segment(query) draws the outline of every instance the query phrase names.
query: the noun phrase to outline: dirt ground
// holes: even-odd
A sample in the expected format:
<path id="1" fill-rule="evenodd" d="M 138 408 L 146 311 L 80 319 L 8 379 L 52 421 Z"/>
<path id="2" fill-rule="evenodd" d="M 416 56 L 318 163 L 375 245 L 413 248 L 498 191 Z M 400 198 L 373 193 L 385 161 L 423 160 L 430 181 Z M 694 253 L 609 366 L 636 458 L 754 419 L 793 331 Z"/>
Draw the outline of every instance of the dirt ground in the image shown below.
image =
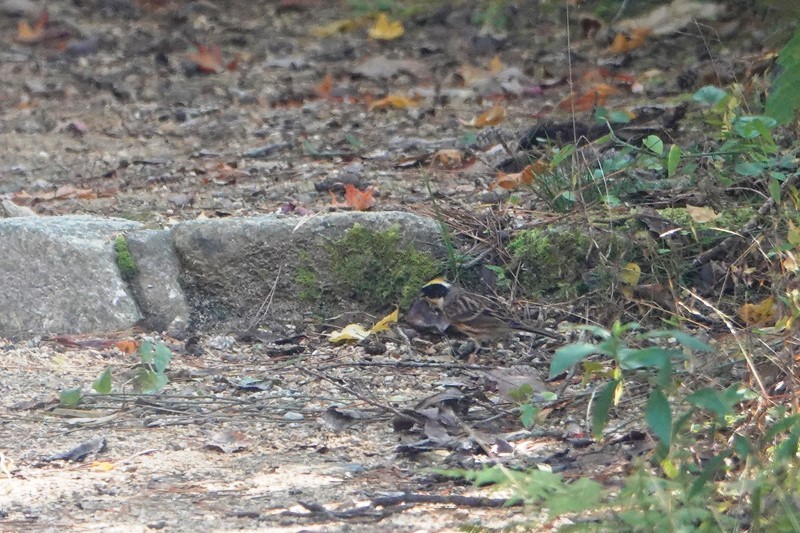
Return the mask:
<path id="1" fill-rule="evenodd" d="M 366 37 L 373 20 L 362 20 L 351 2 L 199 2 L 118 0 L 113 2 L 50 2 L 46 32 L 32 43 L 18 43 L 18 16 L 0 17 L 0 108 L 0 194 L 43 215 L 92 214 L 134 218 L 158 228 L 184 219 L 333 210 L 331 193 L 342 203 L 341 183 L 375 187 L 375 208 L 431 212 L 426 180 L 447 210 L 477 211 L 509 195 L 489 188 L 495 177 L 489 152 L 453 166 L 429 164 L 437 149 L 453 147 L 473 131 L 463 125 L 499 101 L 506 107 L 505 131 L 524 131 L 544 116 L 570 116 L 557 108 L 569 92 L 564 10 L 510 12 L 509 34 L 480 32 L 470 2 L 409 18 L 402 38 L 384 42 Z M 49 340 L 0 342 L 0 460 L 0 530 L 7 531 L 199 531 L 450 531 L 462 528 L 547 530 L 557 527 L 540 509 L 495 505 L 506 493 L 443 478 L 434 468 L 474 467 L 501 462 L 514 467 L 548 467 L 570 479 L 589 475 L 614 487 L 630 460 L 650 448 L 650 439 L 633 430 L 618 412 L 616 439 L 599 445 L 586 438 L 586 402 L 578 378 L 532 431 L 523 430 L 513 403 L 503 397 L 489 371 L 521 364 L 545 377 L 553 343 L 531 347 L 525 338 L 510 339 L 472 366 L 452 356 L 447 343 L 417 345 L 413 355 L 401 341 L 390 341 L 384 353 L 370 356 L 362 346 L 336 347 L 321 336 L 303 337 L 286 347 L 200 336 L 200 356 L 165 338 L 175 354 L 164 393 L 151 397 L 87 394 L 77 411 L 57 407 L 59 390 L 88 386 L 109 365 L 119 387 L 129 376 L 137 358 L 114 347 Z M 678 75 L 710 54 L 722 61 L 759 50 L 758 38 L 740 38 L 735 53 L 726 48 L 739 27 L 729 18 L 714 26 L 718 42 L 684 34 L 626 57 L 625 68 L 640 73 L 658 66 L 663 85 L 647 86 L 645 96 L 628 88 L 611 99 L 619 107 L 675 95 Z M 399 416 L 427 398 L 456 390 L 470 403 L 459 432 L 420 427 Z M 580 35 L 578 13 L 569 13 L 574 23 L 572 67 L 580 71 L 610 60 L 602 37 Z M 524 195 L 501 208 L 521 225 L 536 222 L 536 198 Z M 221 47 L 220 72 L 202 73 L 190 55 L 199 47 Z M 106 445 L 81 461 L 47 460 L 95 437 Z M 384 95 L 411 92 L 417 102 L 406 109 L 370 109 Z M 320 38 L 312 29 L 344 18 L 355 22 L 355 29 Z M 33 25 L 39 6 L 0 1 L 7 14 L 18 4 Z M 508 80 L 489 75 L 495 55 L 502 61 Z M 439 399 L 440 414 L 452 412 L 452 401 Z"/>

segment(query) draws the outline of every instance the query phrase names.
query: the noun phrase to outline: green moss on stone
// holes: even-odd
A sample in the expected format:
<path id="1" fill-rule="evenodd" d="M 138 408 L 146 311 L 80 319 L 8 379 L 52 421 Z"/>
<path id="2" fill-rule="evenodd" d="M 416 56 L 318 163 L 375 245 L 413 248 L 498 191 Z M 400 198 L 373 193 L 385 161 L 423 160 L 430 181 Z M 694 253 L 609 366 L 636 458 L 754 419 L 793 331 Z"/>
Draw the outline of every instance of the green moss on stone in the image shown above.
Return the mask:
<path id="1" fill-rule="evenodd" d="M 318 275 L 311 266 L 312 264 L 310 258 L 306 252 L 300 256 L 301 266 L 298 267 L 295 273 L 295 282 L 298 287 L 298 297 L 303 302 L 314 304 L 319 303 L 322 297 L 322 291 Z"/>
<path id="2" fill-rule="evenodd" d="M 138 273 L 138 268 L 129 250 L 127 241 L 123 235 L 118 235 L 114 241 L 114 249 L 116 253 L 116 262 L 122 278 L 124 281 L 129 282 L 133 280 Z"/>
<path id="3" fill-rule="evenodd" d="M 342 238 L 331 243 L 328 247 L 334 279 L 333 291 L 342 297 L 355 299 L 374 309 L 383 308 L 391 304 L 397 304 L 404 308 L 408 306 L 417 295 L 420 287 L 440 271 L 442 265 L 432 255 L 417 250 L 410 244 L 403 244 L 400 233 L 400 227 L 396 225 L 383 232 L 377 232 L 355 223 Z"/>

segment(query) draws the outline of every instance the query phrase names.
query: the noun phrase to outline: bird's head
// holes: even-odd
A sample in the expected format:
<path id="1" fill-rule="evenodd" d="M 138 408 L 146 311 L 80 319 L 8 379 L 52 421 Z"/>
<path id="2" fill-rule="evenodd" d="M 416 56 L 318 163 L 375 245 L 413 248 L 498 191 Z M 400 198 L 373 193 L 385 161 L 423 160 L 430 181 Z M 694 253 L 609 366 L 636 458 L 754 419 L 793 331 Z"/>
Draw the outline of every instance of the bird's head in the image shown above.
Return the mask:
<path id="1" fill-rule="evenodd" d="M 423 297 L 429 301 L 434 306 L 442 310 L 444 299 L 450 291 L 453 285 L 443 278 L 435 278 L 424 285 L 421 290 Z"/>

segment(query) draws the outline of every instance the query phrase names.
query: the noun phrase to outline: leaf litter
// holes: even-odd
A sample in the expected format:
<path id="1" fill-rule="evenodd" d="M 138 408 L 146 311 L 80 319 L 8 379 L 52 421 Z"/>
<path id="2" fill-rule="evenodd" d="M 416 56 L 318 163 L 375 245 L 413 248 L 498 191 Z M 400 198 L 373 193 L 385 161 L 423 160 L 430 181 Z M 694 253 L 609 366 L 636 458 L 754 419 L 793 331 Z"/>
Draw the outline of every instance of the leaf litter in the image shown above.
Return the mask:
<path id="1" fill-rule="evenodd" d="M 380 17 L 341 16 L 339 7 L 310 1 L 275 7 L 245 4 L 199 4 L 189 11 L 172 2 L 121 3 L 96 13 L 81 4 L 53 5 L 35 21 L 5 19 L 6 36 L 16 42 L 0 69 L 11 104 L 3 109 L 2 194 L 42 215 L 85 213 L 149 217 L 156 226 L 189 219 L 282 212 L 304 216 L 332 209 L 399 209 L 426 212 L 429 201 L 419 178 L 422 163 L 438 195 L 468 214 L 487 199 L 520 192 L 551 165 L 541 153 L 514 168 L 503 141 L 488 136 L 489 127 L 500 126 L 516 145 L 528 150 L 540 138 L 572 140 L 572 118 L 558 110 L 575 110 L 589 142 L 609 132 L 593 128 L 591 110 L 604 105 L 633 116 L 630 99 L 662 78 L 677 79 L 684 57 L 671 64 L 654 51 L 659 33 L 668 29 L 673 48 L 695 49 L 677 33 L 691 22 L 683 16 L 654 13 L 651 19 L 631 19 L 603 46 L 590 39 L 575 45 L 600 56 L 627 55 L 625 69 L 603 69 L 591 62 L 575 61 L 575 94 L 569 94 L 563 36 L 545 25 L 531 38 L 488 37 L 469 24 Z M 127 518 L 97 514 L 113 497 L 135 507 L 142 523 L 177 529 L 281 526 L 351 527 L 352 520 L 374 519 L 374 531 L 405 527 L 455 528 L 475 519 L 487 527 L 530 517 L 517 509 L 442 507 L 441 492 L 467 498 L 485 493 L 426 474 L 421 465 L 449 462 L 475 467 L 490 457 L 513 466 L 543 464 L 579 475 L 619 475 L 630 454 L 646 453 L 643 437 L 572 447 L 584 430 L 579 398 L 549 399 L 555 385 L 542 382 L 552 348 L 531 348 L 515 340 L 493 348 L 475 366 L 455 359 L 440 335 L 450 324 L 424 307 L 412 307 L 406 319 L 433 333 L 408 345 L 385 332 L 369 334 L 385 345 L 385 353 L 370 355 L 358 344 L 331 345 L 322 334 L 300 340 L 289 353 L 273 345 L 231 343 L 212 349 L 205 338 L 200 357 L 176 350 L 164 395 L 130 396 L 130 388 L 79 397 L 80 420 L 99 419 L 100 426 L 70 425 L 55 408 L 60 391 L 90 386 L 110 364 L 115 385 L 131 380 L 138 339 L 4 344 L 7 361 L 0 369 L 4 390 L 0 453 L 13 457 L 7 510 L 12 520 L 61 520 L 68 515 L 73 526 L 125 527 Z M 32 469 L 42 458 L 62 456 L 99 426 L 107 445 L 100 467 L 76 475 L 54 468 Z M 740 309 L 742 321 L 768 327 L 777 319 L 772 301 L 757 300 Z M 520 388 L 548 415 L 534 431 L 520 430 Z M 631 298 L 659 288 L 634 281 L 626 266 L 619 275 Z M 420 520 L 412 508 L 381 508 L 397 492 L 431 514 Z M 657 215 L 646 222 L 655 233 L 675 232 L 680 226 Z M 536 213 L 536 197 L 526 193 L 511 211 Z M 709 286 L 723 279 L 724 265 L 708 263 Z M 707 208 L 689 213 L 694 222 L 717 215 Z M 456 6 L 442 20 L 468 20 Z M 482 131 L 470 138 L 459 117 Z M 486 196 L 495 184 L 504 195 Z M 197 505 L 205 506 L 203 521 L 196 516 Z M 677 107 L 666 105 L 667 123 Z M 362 164 L 354 176 L 343 168 Z M 59 497 L 44 500 L 45 488 Z M 135 23 L 120 25 L 133 12 Z M 693 11 L 702 5 L 683 1 Z M 520 51 L 539 50 L 533 58 Z"/>

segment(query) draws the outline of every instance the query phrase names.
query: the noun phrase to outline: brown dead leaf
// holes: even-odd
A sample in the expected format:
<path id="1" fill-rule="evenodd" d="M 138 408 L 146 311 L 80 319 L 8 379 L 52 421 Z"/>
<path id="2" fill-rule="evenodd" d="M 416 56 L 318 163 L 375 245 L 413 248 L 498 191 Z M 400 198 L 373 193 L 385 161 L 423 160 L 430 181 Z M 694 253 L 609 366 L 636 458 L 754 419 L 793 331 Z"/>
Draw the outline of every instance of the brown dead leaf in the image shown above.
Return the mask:
<path id="1" fill-rule="evenodd" d="M 330 94 L 333 87 L 333 77 L 329 72 L 317 86 L 316 85 L 315 91 L 320 98 L 327 98 Z"/>
<path id="2" fill-rule="evenodd" d="M 430 163 L 433 165 L 437 165 L 444 168 L 454 168 L 460 166 L 462 163 L 462 152 L 457 149 L 443 149 L 435 152 Z"/>
<path id="3" fill-rule="evenodd" d="M 44 201 L 68 199 L 93 199 L 97 198 L 97 194 L 91 189 L 79 189 L 72 185 L 68 184 L 60 187 L 55 190 L 42 191 L 31 194 L 23 190 L 15 193 L 12 198 L 23 203 L 29 203 L 37 201 Z"/>
<path id="4" fill-rule="evenodd" d="M 211 170 L 212 178 L 204 181 L 204 183 L 212 183 L 218 185 L 224 185 L 235 184 L 239 178 L 251 177 L 250 173 L 232 166 L 223 162 L 215 163 Z"/>
<path id="5" fill-rule="evenodd" d="M 497 74 L 504 70 L 504 66 L 498 54 L 496 54 L 491 60 L 489 66 L 490 73 Z"/>
<path id="6" fill-rule="evenodd" d="M 18 26 L 18 32 L 15 41 L 25 44 L 35 44 L 42 41 L 44 37 L 44 31 L 49 19 L 48 11 L 45 8 L 41 13 L 33 27 L 30 26 L 27 21 L 23 20 L 19 21 Z"/>
<path id="7" fill-rule="evenodd" d="M 201 73 L 219 73 L 225 70 L 225 65 L 223 64 L 221 48 L 217 45 L 211 45 L 209 46 L 198 44 L 195 52 L 190 53 L 186 56 L 188 60 L 196 64 Z"/>
<path id="8" fill-rule="evenodd" d="M 712 221 L 719 217 L 719 214 L 715 212 L 712 208 L 705 206 L 693 206 L 687 204 L 686 209 L 687 213 L 694 222 L 699 223 L 707 223 Z"/>
<path id="9" fill-rule="evenodd" d="M 761 327 L 774 325 L 777 317 L 778 309 L 774 298 L 771 295 L 760 302 L 754 304 L 750 303 L 742 305 L 738 312 L 739 317 L 749 326 Z"/>

